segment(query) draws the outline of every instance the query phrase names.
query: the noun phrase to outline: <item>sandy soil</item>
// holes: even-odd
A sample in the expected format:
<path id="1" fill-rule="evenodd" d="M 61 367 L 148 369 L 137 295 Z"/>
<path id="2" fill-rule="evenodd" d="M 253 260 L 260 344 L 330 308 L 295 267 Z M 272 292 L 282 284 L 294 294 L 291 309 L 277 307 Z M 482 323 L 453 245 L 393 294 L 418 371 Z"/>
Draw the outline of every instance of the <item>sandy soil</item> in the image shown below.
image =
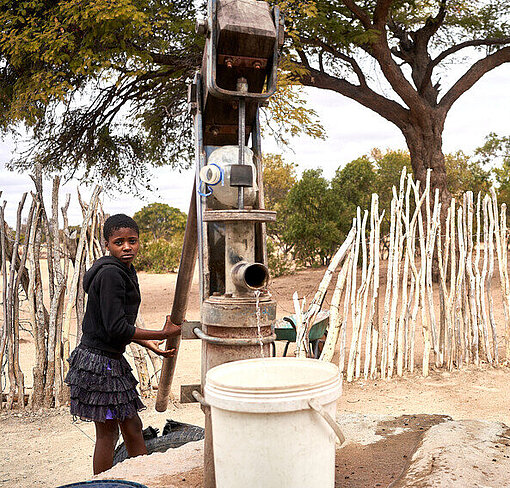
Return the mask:
<path id="1" fill-rule="evenodd" d="M 344 383 L 343 394 L 339 403 L 339 414 L 365 413 L 391 415 L 429 414 L 448 415 L 454 419 L 493 420 L 510 424 L 510 370 L 506 365 L 495 369 L 485 365 L 480 368 L 471 367 L 449 373 L 444 371 L 432 371 L 429 377 L 421 378 L 419 368 L 415 374 L 387 381 L 357 381 L 351 384 Z M 32 413 L 4 412 L 0 413 L 0 460 L 0 487 L 53 487 L 68 483 L 91 479 L 91 460 L 94 441 L 94 427 L 90 423 L 74 422 L 66 408 Z M 156 275 L 140 273 L 142 300 L 141 312 L 148 326 L 160 327 L 171 306 L 175 275 Z M 270 290 L 278 304 L 278 317 L 292 313 L 292 293 L 296 290 L 310 302 L 324 273 L 324 269 L 309 269 L 291 276 L 275 279 L 271 285 Z M 178 398 L 181 384 L 199 383 L 200 374 L 200 341 L 184 341 L 181 346 L 172 392 Z M 141 415 L 144 423 L 161 429 L 168 418 L 203 426 L 203 415 L 197 404 L 182 405 L 174 401 L 165 413 L 155 413 L 153 399 L 146 402 L 148 408 Z M 30 385 L 30 372 L 33 359 L 33 346 L 31 336 L 23 332 L 22 365 Z M 199 319 L 198 289 L 194 286 L 190 299 L 187 319 Z M 497 322 L 502 323 L 502 309 L 495 299 Z M 417 343 L 416 364 L 421 362 L 421 342 Z M 280 353 L 284 345 L 279 344 L 278 349 Z M 324 307 L 328 307 L 330 294 Z M 493 283 L 495 290 L 500 285 Z"/>

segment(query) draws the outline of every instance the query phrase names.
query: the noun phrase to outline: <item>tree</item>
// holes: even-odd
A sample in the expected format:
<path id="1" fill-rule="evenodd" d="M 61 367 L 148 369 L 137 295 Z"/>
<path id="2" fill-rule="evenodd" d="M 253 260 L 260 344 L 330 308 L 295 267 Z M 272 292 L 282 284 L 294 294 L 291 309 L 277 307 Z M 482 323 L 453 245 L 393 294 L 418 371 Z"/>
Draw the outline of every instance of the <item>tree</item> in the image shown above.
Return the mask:
<path id="1" fill-rule="evenodd" d="M 183 234 L 178 234 L 169 240 L 161 237 L 155 239 L 148 234 L 142 234 L 140 241 L 141 246 L 136 262 L 136 266 L 137 270 L 152 273 L 163 273 L 176 272 L 179 268 L 183 239 Z"/>
<path id="2" fill-rule="evenodd" d="M 296 171 L 296 165 L 293 163 L 288 163 L 284 161 L 281 155 L 275 154 L 265 154 L 263 158 L 264 199 L 266 208 L 277 212 L 277 218 L 276 222 L 267 224 L 267 234 L 274 240 L 277 247 L 285 253 L 289 252 L 292 247 L 287 244 L 283 241 L 283 236 L 286 224 L 287 213 L 286 204 L 286 198 L 290 190 L 295 184 L 297 180 Z"/>
<path id="3" fill-rule="evenodd" d="M 471 160 L 469 156 L 465 155 L 461 150 L 453 154 L 446 154 L 445 159 L 447 174 L 447 180 L 448 188 L 452 196 L 461 202 L 462 195 L 467 191 L 472 191 L 475 196 L 480 192 L 485 193 L 489 192 L 492 185 L 491 176 L 491 172 L 484 170 L 480 162 Z"/>
<path id="4" fill-rule="evenodd" d="M 296 173 L 296 165 L 293 163 L 288 163 L 284 161 L 281 155 L 268 153 L 264 155 L 262 160 L 263 166 L 264 192 L 265 207 L 270 210 L 277 210 L 283 203 L 288 193 L 297 180 Z"/>
<path id="5" fill-rule="evenodd" d="M 484 145 L 476 149 L 475 154 L 479 156 L 481 164 L 488 164 L 499 160 L 500 164 L 493 169 L 497 187 L 498 199 L 510 206 L 510 136 L 499 136 L 494 133 L 490 133 L 486 138 Z"/>
<path id="6" fill-rule="evenodd" d="M 4 133 L 16 134 L 21 125 L 29 131 L 28 149 L 10 163 L 10 168 L 25 171 L 39 161 L 45 171 L 79 177 L 86 182 L 100 179 L 103 186 L 133 192 L 148 184 L 150 168 L 168 164 L 174 166 L 187 167 L 193 159 L 193 140 L 186 99 L 187 84 L 200 67 L 204 42 L 194 31 L 195 20 L 206 3 L 186 0 L 50 0 L 6 0 L 0 4 L 0 127 Z M 287 121 L 286 130 L 293 134 L 303 131 L 311 135 L 322 135 L 322 129 L 313 112 L 303 109 L 303 99 L 285 87 L 285 82 L 274 102 L 276 118 Z"/>
<path id="7" fill-rule="evenodd" d="M 294 264 L 289 258 L 294 243 L 287 242 L 283 239 L 287 223 L 287 217 L 286 198 L 290 190 L 297 181 L 296 170 L 296 165 L 293 163 L 286 163 L 280 154 L 265 154 L 262 159 L 264 187 L 264 199 L 266 208 L 277 212 L 276 222 L 271 222 L 267 224 L 266 229 L 267 234 L 268 262 L 272 275 L 277 276 L 291 272 Z"/>
<path id="8" fill-rule="evenodd" d="M 328 264 L 334 252 L 341 241 L 341 236 L 336 224 L 336 209 L 332 191 L 328 180 L 322 176 L 322 170 L 308 170 L 304 172 L 300 181 L 294 185 L 287 196 L 286 205 L 287 216 L 283 238 L 288 244 L 292 244 L 295 256 L 305 264 L 312 264 L 318 260 L 322 264 Z"/>
<path id="9" fill-rule="evenodd" d="M 135 188 L 146 180 L 147 167 L 191 160 L 192 142 L 189 137 L 190 122 L 187 116 L 185 100 L 186 82 L 200 63 L 202 44 L 194 34 L 195 3 L 189 1 L 97 0 L 86 2 L 79 0 L 54 0 L 50 2 L 6 0 L 0 7 L 0 53 L 2 64 L 0 75 L 0 126 L 5 133 L 23 124 L 31 130 L 32 143 L 29 151 L 11 165 L 24 170 L 35 161 L 41 162 L 45 170 L 74 173 L 83 169 L 85 178 L 99 177 L 103 184 L 123 180 Z"/>
<path id="10" fill-rule="evenodd" d="M 134 214 L 133 218 L 138 223 L 141 233 L 150 233 L 154 240 L 164 238 L 168 240 L 177 235 L 183 234 L 185 230 L 187 215 L 178 209 L 162 203 L 151 203 Z"/>
<path id="11" fill-rule="evenodd" d="M 373 159 L 376 173 L 376 190 L 379 195 L 381 207 L 389 209 L 392 196 L 392 186 L 399 188 L 401 174 L 404 166 L 409 174 L 412 172 L 411 163 L 409 152 L 401 150 L 394 150 L 388 149 L 384 154 L 379 148 L 374 148 L 371 152 L 371 158 Z"/>
<path id="12" fill-rule="evenodd" d="M 356 215 L 358 205 L 362 211 L 370 208 L 371 194 L 376 191 L 376 174 L 372 163 L 367 156 L 363 156 L 348 163 L 342 168 L 337 169 L 336 173 L 331 182 L 331 186 L 334 196 L 337 216 L 336 221 L 343 237 L 347 236 L 352 224 L 352 220 Z"/>
<path id="13" fill-rule="evenodd" d="M 431 182 L 433 187 L 439 188 L 445 210 L 450 199 L 444 157 L 442 150 L 442 135 L 446 117 L 453 104 L 485 74 L 510 60 L 510 28 L 508 22 L 510 4 L 508 0 L 449 1 L 445 0 L 370 0 L 366 2 L 318 0 L 303 1 L 281 0 L 288 24 L 288 53 L 294 64 L 295 78 L 305 85 L 334 91 L 354 100 L 377 113 L 397 126 L 404 136 L 409 149 L 414 177 L 425 182 L 427 168 L 432 168 Z M 441 77 L 447 63 L 457 61 L 467 54 L 478 57 L 455 82 L 442 84 Z"/>

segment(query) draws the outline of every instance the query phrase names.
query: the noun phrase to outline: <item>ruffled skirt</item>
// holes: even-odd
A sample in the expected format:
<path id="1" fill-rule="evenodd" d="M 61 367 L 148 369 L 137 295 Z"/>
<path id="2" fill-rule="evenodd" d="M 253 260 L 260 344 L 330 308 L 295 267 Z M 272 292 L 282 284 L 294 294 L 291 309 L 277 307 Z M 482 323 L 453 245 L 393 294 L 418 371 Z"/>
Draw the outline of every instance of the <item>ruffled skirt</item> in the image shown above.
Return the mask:
<path id="1" fill-rule="evenodd" d="M 70 369 L 64 381 L 70 386 L 71 398 L 71 414 L 82 419 L 103 422 L 110 419 L 117 419 L 122 421 L 133 416 L 139 411 L 145 408 L 139 397 L 136 387 L 138 382 L 132 373 L 131 367 L 122 354 L 115 354 L 88 347 L 80 344 L 72 353 L 69 359 Z"/>

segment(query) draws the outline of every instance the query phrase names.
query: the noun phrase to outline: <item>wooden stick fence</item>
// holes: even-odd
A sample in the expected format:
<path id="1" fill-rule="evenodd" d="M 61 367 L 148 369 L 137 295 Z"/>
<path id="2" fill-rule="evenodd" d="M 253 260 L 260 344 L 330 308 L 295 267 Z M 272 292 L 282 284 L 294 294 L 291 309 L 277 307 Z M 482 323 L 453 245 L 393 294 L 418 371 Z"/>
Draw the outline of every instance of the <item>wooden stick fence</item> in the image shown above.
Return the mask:
<path id="1" fill-rule="evenodd" d="M 381 237 L 381 224 L 384 212 L 380 214 L 378 196 L 373 194 L 370 211 L 358 209 L 351 231 L 333 258 L 309 307 L 294 295 L 298 332 L 297 356 L 311 355 L 307 337 L 316 316 L 322 306 L 334 274 L 339 269 L 331 301 L 330 328 L 320 359 L 330 362 L 337 351 L 340 369 L 350 382 L 358 378 L 388 378 L 415 370 L 418 347 L 422 350 L 421 372 L 426 377 L 431 367 L 452 369 L 484 362 L 494 366 L 510 360 L 510 279 L 508 271 L 506 205 L 499 206 L 495 191 L 482 197 L 467 191 L 459 205 L 453 198 L 443 221 L 438 192 L 431 189 L 429 175 L 423 189 L 403 170 L 398 188 L 393 189 L 389 236 Z M 63 382 L 67 369 L 67 359 L 73 345 L 71 327 L 74 317 L 80 324 L 84 313 L 85 299 L 81 284 L 85 270 L 106 252 L 100 234 L 105 218 L 99 199 L 100 187 L 95 188 L 88 204 L 77 193 L 84 217 L 79 233 L 69 231 L 67 212 L 70 200 L 69 195 L 60 209 L 64 226 L 59 228 L 59 178 L 54 178 L 50 212 L 45 209 L 41 171 L 37 167 L 33 178 L 35 186 L 24 227 L 22 218 L 28 194 L 24 194 L 18 206 L 16 228 L 11 232 L 4 219 L 5 201 L 0 206 L 0 270 L 2 277 L 2 316 L 0 335 L 0 374 L 2 381 L 3 406 L 24 408 L 26 397 L 32 408 L 64 404 L 68 399 L 68 392 Z M 25 376 L 20 366 L 20 311 L 24 306 L 35 342 L 35 358 L 32 389 L 27 397 Z M 148 394 L 157 383 L 160 361 L 134 344 L 131 351 L 143 394 Z M 48 290 L 43 289 L 41 262 L 44 241 L 47 248 Z M 381 242 L 388 245 L 386 283 L 381 283 Z M 493 283 L 497 260 L 499 288 Z M 501 303 L 504 318 L 497 317 L 496 308 Z M 439 284 L 433 282 L 435 267 L 439 275 Z M 140 317 L 137 326 L 145 327 Z"/>
<path id="2" fill-rule="evenodd" d="M 85 203 L 77 191 L 84 218 L 79 233 L 69 231 L 67 212 L 70 202 L 70 195 L 66 196 L 64 204 L 60 209 L 64 227 L 59 227 L 59 199 L 60 177 L 53 178 L 50 212 L 45 207 L 43 196 L 43 183 L 41 169 L 36 167 L 32 177 L 35 187 L 25 226 L 22 225 L 22 216 L 28 194 L 24 194 L 18 206 L 16 228 L 11 232 L 4 218 L 6 202 L 0 205 L 0 270 L 2 277 L 2 316 L 0 334 L 0 369 L 2 408 L 26 408 L 26 398 L 33 409 L 62 405 L 69 400 L 69 392 L 63 381 L 68 369 L 68 359 L 72 348 L 79 342 L 81 326 L 76 327 L 78 337 L 74 338 L 71 332 L 71 323 L 81 324 L 85 305 L 85 295 L 81 284 L 85 271 L 97 259 L 105 254 L 105 248 L 101 238 L 101 232 L 105 217 L 99 198 L 102 189 L 98 186 L 94 189 L 89 203 Z M 153 355 L 147 354 L 146 350 L 134 344 L 130 350 L 140 382 L 141 393 L 146 396 L 157 386 L 161 360 Z M 35 345 L 35 358 L 33 370 L 33 387 L 27 395 L 25 375 L 20 366 L 20 312 L 25 314 Z M 49 285 L 43 289 L 43 271 L 40 266 L 45 242 Z M 140 316 L 137 326 L 145 327 L 143 320 Z M 49 302 L 49 310 L 44 304 Z"/>
<path id="3" fill-rule="evenodd" d="M 385 283 L 381 283 L 381 219 L 377 195 L 373 195 L 370 211 L 357 210 L 350 235 L 342 247 L 342 259 L 333 260 L 320 287 L 320 298 L 324 301 L 324 289 L 338 267 L 338 275 L 331 299 L 329 329 L 320 360 L 337 361 L 348 382 L 360 378 L 387 378 L 415 371 L 418 351 L 422 351 L 420 370 L 427 377 L 431 368 L 461 368 L 469 364 L 489 363 L 493 366 L 510 361 L 510 279 L 508 271 L 508 239 L 506 223 L 506 205 L 499 206 L 494 189 L 489 195 L 474 197 L 473 192 L 467 192 L 459 203 L 452 199 L 443 222 L 439 192 L 430 187 L 430 172 L 423 189 L 403 170 L 398 190 L 394 187 L 391 208 L 389 237 L 385 239 L 389 247 Z M 306 333 L 312 322 L 306 320 L 317 313 L 317 299 L 307 311 L 295 296 L 295 303 L 302 320 L 299 356 L 307 352 Z M 495 282 L 496 261 L 499 273 L 499 287 Z M 379 300 L 383 300 L 382 318 L 379 314 Z M 500 305 L 504 314 L 495 312 Z"/>

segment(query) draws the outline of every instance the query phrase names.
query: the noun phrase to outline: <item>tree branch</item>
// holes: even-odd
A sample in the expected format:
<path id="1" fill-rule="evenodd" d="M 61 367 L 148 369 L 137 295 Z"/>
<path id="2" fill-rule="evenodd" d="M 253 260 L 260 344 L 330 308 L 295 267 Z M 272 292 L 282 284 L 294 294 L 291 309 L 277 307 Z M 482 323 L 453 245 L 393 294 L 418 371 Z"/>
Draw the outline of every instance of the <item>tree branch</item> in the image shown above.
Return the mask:
<path id="1" fill-rule="evenodd" d="M 357 76 L 361 86 L 367 86 L 366 78 L 359 65 L 355 59 L 345 54 L 331 46 L 327 44 L 320 39 L 309 39 L 304 37 L 300 37 L 301 41 L 306 43 L 312 46 L 320 47 L 325 51 L 335 57 L 342 60 L 351 65 L 353 70 Z M 302 58 L 302 62 L 304 62 Z"/>
<path id="2" fill-rule="evenodd" d="M 385 36 L 381 36 L 379 42 L 373 46 L 373 54 L 379 65 L 381 70 L 395 92 L 404 102 L 409 107 L 414 107 L 420 111 L 426 108 L 423 100 L 419 95 L 415 88 L 411 84 L 404 75 L 392 56 Z"/>
<path id="3" fill-rule="evenodd" d="M 427 44 L 430 39 L 437 31 L 442 24 L 445 18 L 446 14 L 446 0 L 441 0 L 440 7 L 438 13 L 434 18 L 430 17 L 426 19 L 424 26 L 415 33 L 415 37 L 421 37 L 421 41 Z"/>
<path id="4" fill-rule="evenodd" d="M 377 29 L 379 32 L 378 40 L 371 44 L 371 50 L 370 54 L 376 59 L 385 77 L 399 97 L 401 98 L 408 107 L 414 107 L 421 111 L 426 109 L 424 101 L 419 95 L 417 91 L 406 78 L 392 56 L 388 45 L 387 32 L 384 24 L 379 24 Z M 362 23 L 366 30 L 376 28 L 370 21 L 368 14 L 351 0 L 343 0 L 343 2 L 354 14 Z M 387 0 L 378 0 L 377 7 L 379 10 L 379 23 L 386 9 L 391 6 L 391 1 Z"/>
<path id="5" fill-rule="evenodd" d="M 166 66 L 170 66 L 175 71 L 182 69 L 189 69 L 191 68 L 196 69 L 200 64 L 202 56 L 202 50 L 197 48 L 197 50 L 192 49 L 184 51 L 177 49 L 173 49 L 174 53 L 161 53 L 152 51 L 138 45 L 132 40 L 126 43 L 140 52 L 149 55 L 154 63 Z"/>
<path id="6" fill-rule="evenodd" d="M 395 101 L 388 99 L 373 91 L 367 86 L 357 86 L 352 84 L 345 80 L 337 78 L 312 68 L 308 68 L 308 74 L 298 76 L 299 81 L 304 85 L 333 91 L 352 99 L 374 111 L 400 128 L 409 123 L 409 110 L 405 108 Z M 295 63 L 299 68 L 305 68 L 305 66 Z"/>
<path id="7" fill-rule="evenodd" d="M 410 38 L 409 33 L 404 29 L 403 29 L 401 25 L 397 24 L 391 16 L 390 16 L 388 20 L 388 27 L 392 33 L 396 36 L 400 43 L 406 50 L 411 48 L 412 42 Z M 394 53 L 403 59 L 404 59 L 403 55 Z"/>
<path id="8" fill-rule="evenodd" d="M 409 33 L 401 26 L 394 22 L 390 15 L 388 21 L 388 25 L 392 33 L 396 36 L 399 41 L 399 48 L 395 47 L 391 49 L 392 54 L 410 65 L 412 69 L 412 76 L 418 90 L 431 104 L 437 102 L 437 90 L 430 85 L 431 71 L 427 73 L 427 67 L 430 62 L 430 56 L 428 53 L 428 44 L 431 38 L 437 31 L 442 24 L 446 14 L 446 0 L 441 0 L 439 11 L 435 17 L 428 17 L 423 27 L 414 32 Z"/>
<path id="9" fill-rule="evenodd" d="M 378 0 L 374 12 L 374 26 L 378 29 L 384 29 L 388 18 L 389 12 L 390 7 L 394 0 Z"/>
<path id="10" fill-rule="evenodd" d="M 297 52 L 302 64 L 308 69 L 310 69 L 310 65 L 307 57 L 303 50 L 297 50 Z"/>
<path id="11" fill-rule="evenodd" d="M 434 67 L 438 65 L 441 62 L 447 57 L 463 49 L 468 47 L 485 46 L 492 46 L 510 44 L 510 37 L 506 38 L 500 39 L 483 39 L 466 41 L 459 44 L 448 49 L 443 52 L 433 60 L 431 62 L 427 70 L 431 74 Z"/>
<path id="12" fill-rule="evenodd" d="M 368 14 L 353 1 L 351 0 L 343 0 L 344 5 L 348 8 L 361 23 L 366 30 L 371 29 L 374 27 Z"/>
<path id="13" fill-rule="evenodd" d="M 444 96 L 439 103 L 439 107 L 446 113 L 460 96 L 468 90 L 485 74 L 497 67 L 505 63 L 510 62 L 510 47 L 506 47 L 482 59 L 473 64 L 469 69 L 450 89 Z"/>
<path id="14" fill-rule="evenodd" d="M 432 70 L 428 70 L 430 65 L 431 59 L 428 49 L 430 40 L 443 23 L 446 15 L 446 0 L 441 0 L 439 11 L 435 17 L 428 17 L 425 22 L 424 26 L 412 35 L 415 46 L 415 58 L 416 62 L 412 64 L 413 75 L 413 79 L 418 90 L 431 104 L 437 103 L 438 91 L 438 86 L 432 86 L 431 80 Z"/>
<path id="15" fill-rule="evenodd" d="M 193 56 L 192 53 L 188 53 L 187 52 L 185 56 L 184 53 L 170 54 L 164 54 L 151 52 L 149 53 L 154 63 L 166 66 L 171 66 L 175 72 L 176 71 L 182 69 L 196 69 L 200 64 L 200 56 Z"/>
<path id="16" fill-rule="evenodd" d="M 321 72 L 325 72 L 324 67 L 323 59 L 324 55 L 324 51 L 320 51 L 318 57 L 319 64 L 319 68 Z"/>

